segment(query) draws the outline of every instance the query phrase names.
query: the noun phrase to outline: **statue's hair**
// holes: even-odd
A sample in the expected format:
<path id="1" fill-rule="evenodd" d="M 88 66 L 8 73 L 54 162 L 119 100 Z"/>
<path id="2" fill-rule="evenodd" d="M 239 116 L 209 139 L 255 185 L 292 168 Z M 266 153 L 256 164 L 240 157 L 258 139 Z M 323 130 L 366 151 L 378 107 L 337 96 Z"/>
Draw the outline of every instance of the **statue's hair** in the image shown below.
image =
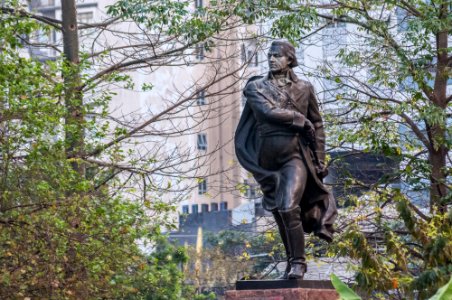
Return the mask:
<path id="1" fill-rule="evenodd" d="M 281 47 L 284 53 L 291 61 L 290 65 L 288 66 L 291 68 L 298 66 L 298 60 L 297 62 L 295 47 L 287 40 L 283 39 L 279 39 L 272 42 L 271 47 L 276 46 Z"/>

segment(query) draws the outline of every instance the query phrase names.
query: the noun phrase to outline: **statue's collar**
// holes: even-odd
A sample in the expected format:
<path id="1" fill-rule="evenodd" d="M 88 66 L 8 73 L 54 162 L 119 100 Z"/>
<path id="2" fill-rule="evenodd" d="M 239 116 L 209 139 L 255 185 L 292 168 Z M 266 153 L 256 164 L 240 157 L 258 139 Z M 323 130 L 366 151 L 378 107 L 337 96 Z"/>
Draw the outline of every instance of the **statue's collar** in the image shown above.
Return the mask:
<path id="1" fill-rule="evenodd" d="M 297 82 L 299 81 L 298 77 L 296 75 L 293 70 L 294 69 L 290 69 L 287 71 L 286 78 L 289 80 L 296 83 Z M 268 72 L 267 77 L 266 79 L 270 80 L 274 79 L 273 74 L 270 72 Z"/>

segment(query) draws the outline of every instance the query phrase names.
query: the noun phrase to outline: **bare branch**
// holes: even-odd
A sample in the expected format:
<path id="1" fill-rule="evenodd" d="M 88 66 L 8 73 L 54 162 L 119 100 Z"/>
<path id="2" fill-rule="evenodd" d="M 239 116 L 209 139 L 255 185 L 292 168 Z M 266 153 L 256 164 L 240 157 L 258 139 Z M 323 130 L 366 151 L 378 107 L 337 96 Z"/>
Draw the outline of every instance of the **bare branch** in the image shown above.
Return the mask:
<path id="1" fill-rule="evenodd" d="M 399 0 L 400 6 L 402 8 L 405 8 L 408 12 L 417 17 L 423 18 L 425 16 L 411 4 L 404 0 Z M 401 6 L 403 5 L 403 7 Z"/>
<path id="2" fill-rule="evenodd" d="M 85 154 L 82 156 L 86 157 L 99 155 L 101 152 L 114 145 L 132 136 L 136 133 L 143 129 L 150 124 L 154 122 L 163 116 L 169 113 L 176 108 L 185 103 L 193 99 L 197 96 L 198 91 L 194 91 L 196 92 L 191 93 L 188 97 L 179 102 L 175 103 L 154 116 L 142 124 L 129 131 L 125 134 L 111 141 L 110 142 L 99 147 L 93 151 Z M 204 87 L 207 88 L 235 74 L 240 70 L 244 68 L 245 65 L 243 65 L 238 68 L 215 79 Z"/>
<path id="3" fill-rule="evenodd" d="M 80 30 L 88 29 L 93 28 L 105 28 L 108 26 L 121 19 L 121 17 L 116 17 L 105 20 L 104 22 L 96 23 L 79 23 L 78 28 Z"/>
<path id="4" fill-rule="evenodd" d="M 19 10 L 11 8 L 4 7 L 0 7 L 0 9 L 3 14 L 18 15 L 36 20 L 51 26 L 58 30 L 62 30 L 62 26 L 60 25 L 63 23 L 59 20 L 44 16 L 42 16 L 35 14 L 27 12 L 24 10 Z"/>

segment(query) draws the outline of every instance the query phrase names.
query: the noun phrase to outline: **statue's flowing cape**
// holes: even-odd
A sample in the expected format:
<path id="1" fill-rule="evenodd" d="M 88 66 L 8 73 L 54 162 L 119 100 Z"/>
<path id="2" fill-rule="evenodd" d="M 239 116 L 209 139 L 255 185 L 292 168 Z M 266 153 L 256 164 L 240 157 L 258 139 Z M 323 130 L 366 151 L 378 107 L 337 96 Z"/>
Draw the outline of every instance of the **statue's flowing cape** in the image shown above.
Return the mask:
<path id="1" fill-rule="evenodd" d="M 263 207 L 270 211 L 278 208 L 276 193 L 278 189 L 280 175 L 278 171 L 269 171 L 259 166 L 259 152 L 261 145 L 262 139 L 259 138 L 257 131 L 257 121 L 249 105 L 245 104 L 235 135 L 235 151 L 240 164 L 248 171 L 249 171 L 260 185 L 263 193 Z M 314 161 L 314 157 L 311 149 L 300 140 L 300 144 L 301 154 L 309 172 L 308 180 L 305 191 L 300 202 L 302 222 L 304 231 L 308 233 L 315 232 L 326 229 L 331 235 L 334 231 L 333 224 L 337 216 L 337 212 L 335 200 L 332 194 L 324 185 L 317 175 Z M 262 78 L 260 77 L 253 77 L 250 81 Z"/>

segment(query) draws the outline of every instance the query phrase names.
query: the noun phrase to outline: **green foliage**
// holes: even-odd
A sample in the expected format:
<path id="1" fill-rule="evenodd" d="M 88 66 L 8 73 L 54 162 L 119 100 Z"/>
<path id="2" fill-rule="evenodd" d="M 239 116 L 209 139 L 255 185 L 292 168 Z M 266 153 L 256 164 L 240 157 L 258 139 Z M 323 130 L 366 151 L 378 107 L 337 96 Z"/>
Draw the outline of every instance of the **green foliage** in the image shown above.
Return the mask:
<path id="1" fill-rule="evenodd" d="M 367 74 L 350 80 L 350 74 L 339 74 L 325 66 L 320 75 L 334 82 L 340 90 L 335 97 L 339 105 L 350 109 L 341 117 L 326 115 L 332 146 L 359 144 L 364 151 L 395 157 L 402 164 L 400 171 L 379 181 L 368 194 L 352 200 L 355 205 L 346 211 L 345 228 L 331 250 L 361 263 L 355 265 L 357 285 L 362 289 L 387 296 L 413 297 L 416 293 L 422 300 L 431 295 L 452 274 L 452 211 L 444 209 L 451 199 L 449 189 L 443 198 L 431 196 L 431 213 L 419 211 L 400 190 L 387 187 L 393 178 L 398 178 L 417 190 L 444 185 L 450 181 L 451 168 L 443 163 L 433 165 L 438 153 L 444 157 L 452 145 L 448 103 L 439 100 L 444 91 L 435 89 L 451 76 L 449 71 L 438 69 L 438 55 L 451 49 L 436 49 L 437 43 L 432 43 L 442 32 L 450 32 L 452 14 L 439 11 L 445 7 L 442 1 L 348 1 L 320 7 L 310 1 L 211 1 L 211 7 L 200 9 L 192 14 L 187 1 L 115 1 L 108 11 L 111 16 L 132 21 L 151 32 L 170 34 L 187 45 L 203 42 L 225 28 L 237 26 L 230 16 L 237 16 L 250 25 L 267 18 L 274 20 L 271 34 L 295 42 L 329 22 L 346 22 L 355 26 L 358 34 L 365 37 L 365 49 L 341 49 L 337 57 L 346 70 L 368 70 Z M 62 57 L 43 63 L 20 54 L 24 50 L 22 38 L 36 32 L 49 33 L 52 27 L 23 16 L 19 0 L 2 1 L 2 6 L 17 9 L 16 13 L 2 13 L 0 19 L 0 83 L 0 245 L 0 297 L 71 299 L 109 298 L 156 299 L 194 298 L 193 292 L 182 288 L 178 265 L 184 261 L 184 253 L 159 239 L 160 231 L 154 224 L 168 225 L 166 215 L 174 208 L 162 202 L 158 193 L 148 194 L 142 202 L 133 202 L 122 193 L 123 186 L 116 168 L 85 161 L 83 156 L 68 156 L 69 136 L 84 132 L 83 151 L 101 149 L 105 138 L 111 133 L 109 122 L 98 120 L 107 116 L 107 107 L 113 93 L 98 88 L 99 81 L 89 79 L 90 55 L 83 55 L 79 66 L 69 67 Z M 229 257 L 238 258 L 230 266 L 243 266 L 253 254 L 277 252 L 271 232 L 256 240 L 225 233 L 212 239 L 212 256 L 220 262 Z M 79 114 L 91 118 L 79 123 L 62 121 L 73 112 L 67 107 L 79 105 L 80 98 L 65 97 L 69 87 L 60 77 L 79 74 L 84 88 L 84 104 Z M 132 154 L 117 144 L 98 154 L 113 164 Z M 129 75 L 112 71 L 101 78 L 107 82 L 134 88 Z M 403 30 L 397 30 L 384 13 L 397 8 L 407 13 Z M 137 240 L 150 242 L 160 250 L 149 257 L 144 256 L 137 245 Z M 121 137 L 127 132 L 119 127 L 112 132 L 114 137 Z M 86 176 L 75 170 L 74 165 L 87 166 Z M 211 279 L 226 282 L 232 277 L 228 275 Z M 265 261 L 253 271 L 247 270 L 248 274 L 261 271 Z M 206 50 L 214 45 L 210 40 L 205 43 Z M 142 89 L 150 89 L 152 85 L 145 84 Z M 157 160 L 153 157 L 143 165 Z"/>
<path id="2" fill-rule="evenodd" d="M 49 31 L 48 26 L 17 14 L 1 13 L 0 18 L 0 42 L 2 49 L 0 56 L 0 186 L 0 298 L 75 299 L 181 299 L 183 279 L 179 264 L 185 261 L 185 253 L 179 248 L 166 246 L 158 226 L 168 224 L 168 214 L 175 208 L 158 200 L 147 205 L 124 196 L 120 179 L 114 167 L 103 167 L 87 162 L 81 157 L 68 157 L 68 136 L 82 129 L 84 150 L 89 151 L 102 144 L 109 133 L 109 126 L 97 121 L 96 117 L 105 117 L 111 93 L 107 91 L 98 91 L 92 83 L 88 86 L 81 114 L 94 117 L 75 124 L 64 121 L 70 112 L 70 104 L 78 99 L 64 98 L 67 88 L 61 76 L 80 72 L 82 80 L 86 79 L 90 65 L 85 58 L 77 67 L 69 67 L 60 56 L 53 61 L 42 62 L 23 54 L 21 38 L 36 31 Z M 102 154 L 108 161 L 115 162 L 121 158 L 121 149 L 113 147 Z M 139 242 L 145 242 L 161 250 L 147 258 L 139 247 Z M 125 82 L 129 77 L 111 75 L 110 80 Z M 18 9 L 16 1 L 3 1 L 2 5 Z M 87 167 L 86 175 L 73 167 L 75 163 Z M 157 215 L 151 219 L 149 212 Z"/>
<path id="3" fill-rule="evenodd" d="M 188 299 L 192 299 L 193 291 L 183 285 L 184 277 L 182 270 L 182 266 L 188 261 L 188 257 L 184 248 L 175 246 L 169 243 L 165 236 L 157 236 L 154 240 L 155 250 L 147 257 L 146 262 L 139 266 L 138 273 L 142 276 L 136 276 L 129 278 L 133 281 L 131 283 L 134 289 L 134 294 L 130 294 L 124 299 L 131 299 L 162 300 L 166 299 L 171 300 Z"/>
<path id="4" fill-rule="evenodd" d="M 451 32 L 452 17 L 450 5 L 443 1 L 400 1 L 384 0 L 372 1 L 348 0 L 339 2 L 318 4 L 311 1 L 289 1 L 284 5 L 270 1 L 241 1 L 238 7 L 249 6 L 251 12 L 257 5 L 260 9 L 260 18 L 272 21 L 271 33 L 276 37 L 297 41 L 304 36 L 313 36 L 304 43 L 317 43 L 325 29 L 345 23 L 349 34 L 347 46 L 339 50 L 334 60 L 327 61 L 313 74 L 330 81 L 334 95 L 328 100 L 338 105 L 343 111 L 326 113 L 325 118 L 331 147 L 335 149 L 352 149 L 393 158 L 401 167 L 370 185 L 349 177 L 343 181 L 348 185 L 366 188 L 369 192 L 359 197 L 346 197 L 343 201 L 354 205 L 347 208 L 341 219 L 342 232 L 331 252 L 352 258 L 355 263 L 352 268 L 356 273 L 356 285 L 369 293 L 369 297 L 391 299 L 414 298 L 425 299 L 432 295 L 452 274 L 452 241 L 450 177 L 451 169 L 446 163 L 451 144 L 450 125 L 450 99 L 445 88 L 452 74 L 443 68 L 451 58 L 446 32 Z M 403 188 L 394 187 L 394 182 Z"/>
<path id="5" fill-rule="evenodd" d="M 169 0 L 161 1 L 151 1 L 135 0 L 131 1 L 121 0 L 108 7 L 108 13 L 114 16 L 132 20 L 154 32 L 164 32 L 170 35 L 178 36 L 182 40 L 188 43 L 196 43 L 205 41 L 214 34 L 220 32 L 224 26 L 228 26 L 223 22 L 226 16 L 222 10 L 211 10 L 207 14 L 204 8 L 200 8 L 195 14 L 191 13 L 189 6 L 190 2 L 186 1 L 173 1 Z"/>
<path id="6" fill-rule="evenodd" d="M 194 295 L 194 300 L 214 300 L 218 298 L 216 296 L 215 293 L 211 292 L 207 294 L 204 294 Z"/>
<path id="7" fill-rule="evenodd" d="M 360 300 L 361 298 L 335 275 L 331 273 L 331 281 L 334 287 L 339 294 L 341 300 Z"/>
<path id="8" fill-rule="evenodd" d="M 439 289 L 436 294 L 432 296 L 429 300 L 444 300 L 451 299 L 452 297 L 452 276 L 451 278 L 447 284 Z"/>
<path id="9" fill-rule="evenodd" d="M 208 291 L 214 288 L 229 288 L 234 285 L 236 280 L 242 278 L 260 278 L 265 275 L 262 271 L 270 264 L 281 258 L 280 251 L 280 244 L 275 239 L 275 234 L 272 230 L 260 235 L 251 236 L 249 232 L 242 232 L 235 230 L 226 230 L 216 234 L 207 233 L 205 239 L 204 248 L 200 251 L 191 246 L 187 249 L 190 259 L 184 269 L 185 276 L 188 284 L 192 285 L 197 291 Z"/>
<path id="10" fill-rule="evenodd" d="M 330 251 L 360 262 L 353 266 L 357 286 L 371 294 L 380 291 L 396 291 L 410 298 L 418 296 L 424 299 L 433 294 L 441 285 L 445 284 L 452 271 L 452 230 L 450 212 L 436 214 L 430 219 L 424 219 L 412 211 L 412 205 L 400 191 L 388 189 L 385 191 L 381 190 L 379 194 L 368 194 L 365 201 L 357 201 L 354 207 L 345 208 L 344 214 L 349 216 L 346 220 L 351 223 L 339 236 L 337 242 Z M 387 204 L 389 199 L 394 204 Z M 382 202 L 386 204 L 382 208 Z"/>
<path id="11" fill-rule="evenodd" d="M 230 257 L 234 260 L 238 262 L 241 267 L 234 270 L 236 274 L 230 274 L 237 279 L 237 276 L 246 277 L 259 277 L 264 268 L 269 264 L 274 262 L 274 256 L 279 254 L 279 245 L 275 242 L 274 233 L 270 231 L 265 234 L 260 234 L 252 235 L 248 232 L 244 232 L 231 230 L 226 230 L 216 234 L 207 234 L 206 241 L 206 248 L 213 247 L 213 251 L 216 251 L 226 257 Z M 263 256 L 255 257 L 253 256 L 257 254 L 267 254 Z"/>
<path id="12" fill-rule="evenodd" d="M 45 31 L 49 32 L 49 27 L 41 25 L 31 20 L 25 20 L 12 15 L 2 14 L 0 18 L 0 26 L 2 29 L 0 33 L 0 45 L 2 45 L 2 51 L 9 51 L 13 49 L 23 48 L 23 44 L 21 40 L 24 36 L 29 35 L 38 30 Z M 12 7 L 20 9 L 25 9 L 21 5 L 18 0 L 6 0 L 2 2 L 2 7 Z"/>
<path id="13" fill-rule="evenodd" d="M 331 273 L 331 279 L 332 283 L 336 290 L 339 294 L 341 300 L 360 300 L 361 298 L 335 275 Z M 428 299 L 430 300 L 449 300 L 452 296 L 452 277 L 448 283 L 439 289 L 433 296 Z"/>

